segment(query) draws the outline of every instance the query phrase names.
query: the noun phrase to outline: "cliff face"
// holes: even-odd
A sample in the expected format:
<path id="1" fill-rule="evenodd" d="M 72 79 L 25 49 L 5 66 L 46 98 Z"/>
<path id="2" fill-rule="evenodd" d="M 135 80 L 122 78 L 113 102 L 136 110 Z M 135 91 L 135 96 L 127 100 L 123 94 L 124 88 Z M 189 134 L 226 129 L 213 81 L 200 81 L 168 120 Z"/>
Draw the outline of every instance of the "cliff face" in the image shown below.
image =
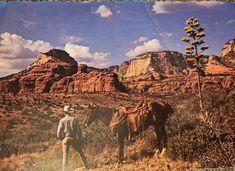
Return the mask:
<path id="1" fill-rule="evenodd" d="M 136 59 L 131 61 L 124 76 L 126 77 L 141 76 L 139 75 L 144 74 L 147 73 L 151 68 L 150 69 L 151 62 L 151 58 L 149 57 L 145 57 L 147 58 L 142 58 Z"/>
<path id="2" fill-rule="evenodd" d="M 67 92 L 71 93 L 84 92 L 103 92 L 126 91 L 126 90 L 142 92 L 147 91 L 151 93 L 178 93 L 193 92 L 197 90 L 197 74 L 192 70 L 187 68 L 187 65 L 181 53 L 171 51 L 149 52 L 142 54 L 131 60 L 123 62 L 120 66 L 115 66 L 107 68 L 101 69 L 87 66 L 83 64 L 79 64 L 64 51 L 55 49 L 53 49 L 46 53 L 40 53 L 37 57 L 36 61 L 29 66 L 28 69 L 18 73 L 0 79 L 0 92 L 25 93 L 31 92 L 35 93 L 46 92 L 54 93 Z M 221 57 L 215 56 L 213 55 L 207 56 L 202 60 L 206 63 L 205 70 L 206 76 L 202 78 L 202 89 L 221 90 L 225 88 L 235 88 L 235 65 L 234 61 L 235 57 L 234 47 L 235 41 L 231 40 L 225 44 L 221 52 Z"/>
<path id="3" fill-rule="evenodd" d="M 133 91 L 142 92 L 147 91 L 151 93 L 174 93 L 197 92 L 197 74 L 192 70 L 187 68 L 187 65 L 183 59 L 183 55 L 177 52 L 164 52 L 150 52 L 140 55 L 136 58 L 127 62 L 123 63 L 120 67 L 118 73 L 126 87 Z M 206 56 L 203 60 L 205 64 L 205 70 L 206 76 L 201 78 L 202 80 L 202 90 L 213 90 L 218 91 L 224 89 L 235 88 L 235 65 L 234 63 L 235 55 L 233 55 L 234 51 L 234 46 L 235 42 L 234 40 L 227 42 L 221 52 L 222 56 L 220 57 L 214 55 Z"/>
<path id="4" fill-rule="evenodd" d="M 217 56 L 211 55 L 207 57 L 207 59 L 206 64 L 207 62 L 205 69 L 206 74 L 209 75 L 230 75 L 235 74 L 235 70 L 233 68 L 229 67 L 228 67 L 221 62 L 222 58 Z"/>
<path id="5" fill-rule="evenodd" d="M 225 44 L 221 51 L 220 56 L 222 57 L 229 53 L 230 52 L 235 52 L 235 39 L 232 39 L 230 40 L 226 43 Z"/>
<path id="6" fill-rule="evenodd" d="M 220 55 L 221 57 L 221 62 L 225 65 L 229 67 L 231 67 L 235 68 L 235 39 L 232 39 L 230 40 L 226 43 L 221 51 Z"/>
<path id="7" fill-rule="evenodd" d="M 0 92 L 10 92 L 15 94 L 20 93 L 31 93 L 68 92 L 98 92 L 121 91 L 125 91 L 125 88 L 121 82 L 119 82 L 118 77 L 115 73 L 103 69 L 103 70 L 91 67 L 81 64 L 78 66 L 76 61 L 72 58 L 64 51 L 56 49 L 53 49 L 46 53 L 39 53 L 37 57 L 35 62 L 30 65 L 26 70 L 16 74 L 6 77 L 0 79 Z"/>
<path id="8" fill-rule="evenodd" d="M 177 52 L 167 51 L 164 51 L 160 52 L 148 52 L 144 54 L 137 56 L 136 58 L 122 64 L 121 65 L 118 72 L 119 76 L 126 80 L 128 80 L 133 79 L 138 80 L 138 78 L 142 79 L 151 80 L 157 80 L 162 78 L 163 77 L 170 77 L 185 74 L 186 70 L 186 66 L 187 66 L 183 59 L 183 55 Z M 145 75 L 148 77 L 144 78 L 144 76 Z"/>
<path id="9" fill-rule="evenodd" d="M 1 79 L 0 82 L 0 91 L 2 92 L 23 93 L 34 92 L 38 93 L 43 92 L 49 92 L 51 85 L 56 81 L 66 76 L 71 75 L 77 72 L 77 62 L 72 58 L 65 52 L 57 49 L 53 49 L 46 53 L 39 53 L 35 62 L 30 65 L 29 65 L 28 69 L 24 71 Z"/>
<path id="10" fill-rule="evenodd" d="M 197 80 L 196 76 L 187 76 L 185 77 L 173 78 L 169 78 L 165 79 L 160 82 L 157 82 L 150 85 L 148 90 L 146 90 L 150 93 L 159 93 L 166 94 L 171 93 L 178 94 L 182 94 L 191 92 L 196 93 L 198 92 L 197 85 Z M 220 75 L 215 75 L 213 76 L 209 76 L 203 77 L 201 78 L 202 86 L 202 91 L 213 91 L 211 92 L 221 91 L 224 89 L 230 89 L 235 88 L 235 82 L 234 75 L 228 75 L 224 76 Z M 138 88 L 138 85 L 134 85 L 137 86 Z"/>
<path id="11" fill-rule="evenodd" d="M 118 75 L 113 72 L 104 71 L 100 70 L 96 70 L 88 71 L 86 65 L 80 65 L 77 73 L 71 76 L 66 77 L 54 83 L 51 88 L 50 92 L 54 92 L 58 93 L 65 92 L 73 93 L 84 92 L 110 92 L 121 91 L 125 91 L 125 88 L 123 84 L 118 80 Z"/>

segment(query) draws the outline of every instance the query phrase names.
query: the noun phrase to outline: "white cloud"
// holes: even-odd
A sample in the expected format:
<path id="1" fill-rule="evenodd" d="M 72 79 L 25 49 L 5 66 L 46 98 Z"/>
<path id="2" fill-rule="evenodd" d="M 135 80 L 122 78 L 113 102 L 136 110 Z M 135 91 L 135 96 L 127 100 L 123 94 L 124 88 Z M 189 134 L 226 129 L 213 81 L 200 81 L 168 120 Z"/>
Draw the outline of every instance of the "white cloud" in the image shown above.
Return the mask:
<path id="1" fill-rule="evenodd" d="M 77 43 L 81 41 L 82 39 L 83 38 L 73 35 L 67 36 L 69 35 L 64 35 L 59 38 L 59 39 L 61 43 L 66 43 L 70 42 L 73 43 Z"/>
<path id="2" fill-rule="evenodd" d="M 155 3 L 152 10 L 156 13 L 160 14 L 167 13 L 173 13 L 179 11 L 194 11 L 204 9 L 212 8 L 223 4 L 223 2 L 215 1 L 193 1 L 187 2 L 175 1 L 173 2 L 155 2 Z"/>
<path id="3" fill-rule="evenodd" d="M 5 58 L 1 59 L 0 57 L 0 77 L 9 75 L 15 73 L 16 73 L 24 69 L 26 69 L 29 64 L 34 63 L 32 62 L 36 59 L 8 59 L 9 58 L 3 59 Z"/>
<path id="4" fill-rule="evenodd" d="M 169 37 L 173 36 L 173 33 L 169 32 L 163 32 L 165 33 L 161 33 L 158 35 L 163 36 Z"/>
<path id="5" fill-rule="evenodd" d="M 6 32 L 0 34 L 0 77 L 15 73 L 27 68 L 27 66 L 35 61 L 36 57 L 39 52 L 47 52 L 54 47 L 49 43 L 42 40 L 37 40 L 35 41 L 26 39 L 19 35 Z M 101 52 L 97 52 L 91 53 L 89 46 L 83 46 L 76 44 L 72 42 L 65 43 L 64 50 L 66 51 L 80 63 L 84 63 L 91 66 L 98 67 L 105 67 L 111 64 L 108 59 L 109 53 Z M 76 39 L 71 37 L 70 39 L 75 41 Z M 61 46 L 60 49 L 64 49 Z"/>
<path id="6" fill-rule="evenodd" d="M 100 5 L 96 11 L 95 10 L 95 14 L 99 15 L 100 17 L 107 18 L 113 15 L 112 14 L 112 13 L 110 9 L 104 5 Z"/>
<path id="7" fill-rule="evenodd" d="M 140 38 L 139 36 L 138 42 L 143 42 L 147 40 L 147 37 L 141 36 Z"/>
<path id="8" fill-rule="evenodd" d="M 40 40 L 34 41 L 25 39 L 21 36 L 16 34 L 11 34 L 7 32 L 0 34 L 0 66 L 1 70 L 0 75 L 1 76 L 7 75 L 13 72 L 16 72 L 26 68 L 27 66 L 35 60 L 35 56 L 36 56 L 38 52 L 46 52 L 53 47 L 52 46 L 51 44 L 42 40 Z"/>
<path id="9" fill-rule="evenodd" d="M 226 22 L 227 24 L 231 24 L 235 23 L 235 19 L 231 19 Z"/>
<path id="10" fill-rule="evenodd" d="M 75 58 L 78 62 L 78 63 L 82 63 L 86 64 L 90 66 L 99 67 L 105 67 L 109 65 L 111 63 L 108 61 L 108 57 L 109 53 L 103 52 L 96 52 L 92 53 L 91 54 L 90 49 L 88 46 L 84 46 L 73 43 L 67 43 L 65 46 L 64 50 L 68 53 L 69 53 L 71 57 Z"/>
<path id="11" fill-rule="evenodd" d="M 160 41 L 157 39 L 153 39 L 145 42 L 141 45 L 135 47 L 134 49 L 127 52 L 126 55 L 127 56 L 131 58 L 137 57 L 136 56 L 149 51 L 156 51 L 160 49 L 161 49 Z"/>
<path id="12" fill-rule="evenodd" d="M 22 22 L 24 27 L 26 28 L 30 28 L 36 25 L 37 24 L 33 22 L 28 20 L 23 19 L 21 20 Z"/>
<path id="13" fill-rule="evenodd" d="M 148 40 L 148 38 L 144 36 L 140 36 L 138 39 L 130 43 L 133 44 L 140 43 Z"/>

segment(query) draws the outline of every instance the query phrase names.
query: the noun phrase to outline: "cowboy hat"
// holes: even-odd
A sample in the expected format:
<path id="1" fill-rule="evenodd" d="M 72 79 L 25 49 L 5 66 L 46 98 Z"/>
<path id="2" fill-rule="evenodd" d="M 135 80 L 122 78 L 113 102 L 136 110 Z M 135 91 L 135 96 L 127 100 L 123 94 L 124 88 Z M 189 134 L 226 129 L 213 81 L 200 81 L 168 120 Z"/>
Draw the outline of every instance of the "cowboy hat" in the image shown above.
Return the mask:
<path id="1" fill-rule="evenodd" d="M 68 105 L 64 106 L 64 107 L 63 111 L 66 112 L 74 112 L 74 108 Z"/>

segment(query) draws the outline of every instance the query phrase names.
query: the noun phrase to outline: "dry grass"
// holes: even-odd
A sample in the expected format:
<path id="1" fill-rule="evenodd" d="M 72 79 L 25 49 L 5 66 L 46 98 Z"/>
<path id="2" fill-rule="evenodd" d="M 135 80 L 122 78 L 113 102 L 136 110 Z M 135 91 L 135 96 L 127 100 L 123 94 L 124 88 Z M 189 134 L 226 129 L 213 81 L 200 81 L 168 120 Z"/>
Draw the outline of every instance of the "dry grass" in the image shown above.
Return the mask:
<path id="1" fill-rule="evenodd" d="M 164 157 L 154 156 L 155 151 L 154 146 L 155 134 L 152 128 L 148 129 L 135 143 L 125 142 L 125 157 L 126 163 L 123 165 L 117 165 L 117 144 L 116 139 L 110 136 L 109 131 L 101 122 L 95 122 L 87 129 L 83 131 L 85 138 L 84 150 L 92 169 L 93 170 L 181 170 L 193 168 L 229 166 L 235 162 L 231 157 L 232 163 L 226 163 L 223 157 L 223 152 L 216 150 L 220 147 L 217 140 L 209 133 L 207 127 L 201 123 L 198 113 L 199 113 L 197 101 L 192 95 L 185 97 L 171 97 L 166 100 L 174 107 L 176 112 L 171 116 L 167 122 L 167 130 L 169 138 L 168 151 Z M 61 117 L 61 107 L 65 104 L 80 104 L 95 103 L 100 106 L 115 107 L 122 103 L 126 105 L 132 105 L 142 99 L 153 99 L 157 97 L 147 95 L 107 94 L 87 94 L 65 95 L 61 94 L 48 97 L 44 95 L 37 99 L 36 95 L 17 97 L 9 97 L 7 103 L 11 103 L 12 106 L 10 110 L 5 108 L 1 109 L 0 122 L 6 124 L 6 129 L 2 129 L 0 133 L 1 152 L 0 169 L 8 171 L 14 170 L 39 171 L 57 171 L 61 169 L 62 151 L 60 142 L 56 138 L 56 130 L 58 122 Z M 222 126 L 216 127 L 220 134 L 224 136 L 223 131 L 227 132 L 224 139 L 225 146 L 231 156 L 234 156 L 234 151 L 231 150 L 233 142 L 227 137 L 231 137 L 230 131 L 234 128 L 225 123 L 230 123 L 230 117 L 234 117 L 234 99 L 220 95 L 214 97 L 208 98 L 206 105 L 216 111 L 216 105 L 220 111 L 212 118 L 215 125 L 218 121 Z M 70 170 L 73 170 L 81 166 L 81 162 L 72 150 L 71 157 Z M 85 114 L 80 111 L 79 117 L 82 123 Z M 17 106 L 13 103 L 17 101 L 21 102 Z M 222 118 L 224 123 L 220 120 L 217 118 Z"/>
<path id="2" fill-rule="evenodd" d="M 91 166 L 91 170 L 126 170 L 175 170 L 180 170 L 192 168 L 198 168 L 199 164 L 196 162 L 187 162 L 180 160 L 172 160 L 165 156 L 161 157 L 157 156 L 153 156 L 152 148 L 150 143 L 142 138 L 140 138 L 134 143 L 126 147 L 126 163 L 123 165 L 117 165 L 116 146 L 115 148 L 108 146 L 104 147 L 101 152 L 95 155 L 94 154 L 97 149 L 89 150 L 89 146 L 85 148 L 85 151 Z M 58 141 L 54 146 L 48 149 L 49 150 L 44 152 L 38 153 L 28 153 L 20 155 L 12 155 L 11 157 L 0 160 L 1 170 L 8 170 L 13 171 L 17 170 L 40 171 L 55 171 L 60 170 L 61 166 L 61 149 L 60 144 Z M 82 166 L 78 158 L 72 149 L 70 157 L 70 170 L 76 170 L 76 168 Z M 152 154 L 149 156 L 147 155 Z"/>

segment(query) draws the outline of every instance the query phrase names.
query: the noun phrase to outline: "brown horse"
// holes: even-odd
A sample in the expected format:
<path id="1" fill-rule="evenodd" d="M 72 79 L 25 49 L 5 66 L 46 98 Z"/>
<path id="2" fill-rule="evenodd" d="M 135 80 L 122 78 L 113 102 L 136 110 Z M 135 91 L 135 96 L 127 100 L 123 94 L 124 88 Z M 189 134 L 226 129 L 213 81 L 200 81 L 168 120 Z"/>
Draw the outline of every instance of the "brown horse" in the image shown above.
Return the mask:
<path id="1" fill-rule="evenodd" d="M 89 113 L 86 118 L 84 126 L 86 127 L 90 125 L 93 121 L 97 120 L 97 119 L 101 121 L 108 127 L 112 127 L 112 129 L 117 136 L 118 137 L 119 151 L 119 155 L 118 155 L 120 164 L 121 163 L 123 163 L 124 157 L 124 139 L 128 136 L 128 132 L 137 134 L 145 130 L 150 126 L 154 126 L 157 137 L 157 141 L 156 145 L 157 151 L 164 153 L 166 147 L 167 141 L 167 136 L 165 128 L 165 123 L 168 117 L 168 114 L 172 114 L 173 110 L 170 105 L 161 101 L 156 101 L 158 102 L 149 102 L 148 104 L 149 108 L 148 112 L 144 115 L 143 122 L 144 123 L 140 124 L 133 123 L 133 120 L 131 116 L 132 111 L 137 112 L 136 108 L 126 108 L 127 113 L 124 115 L 120 114 L 120 109 L 119 111 L 115 111 L 109 108 L 100 108 L 92 107 Z M 122 118 L 120 122 L 114 123 L 114 122 L 117 117 Z M 137 130 L 132 130 L 132 124 L 136 124 L 137 128 Z"/>

